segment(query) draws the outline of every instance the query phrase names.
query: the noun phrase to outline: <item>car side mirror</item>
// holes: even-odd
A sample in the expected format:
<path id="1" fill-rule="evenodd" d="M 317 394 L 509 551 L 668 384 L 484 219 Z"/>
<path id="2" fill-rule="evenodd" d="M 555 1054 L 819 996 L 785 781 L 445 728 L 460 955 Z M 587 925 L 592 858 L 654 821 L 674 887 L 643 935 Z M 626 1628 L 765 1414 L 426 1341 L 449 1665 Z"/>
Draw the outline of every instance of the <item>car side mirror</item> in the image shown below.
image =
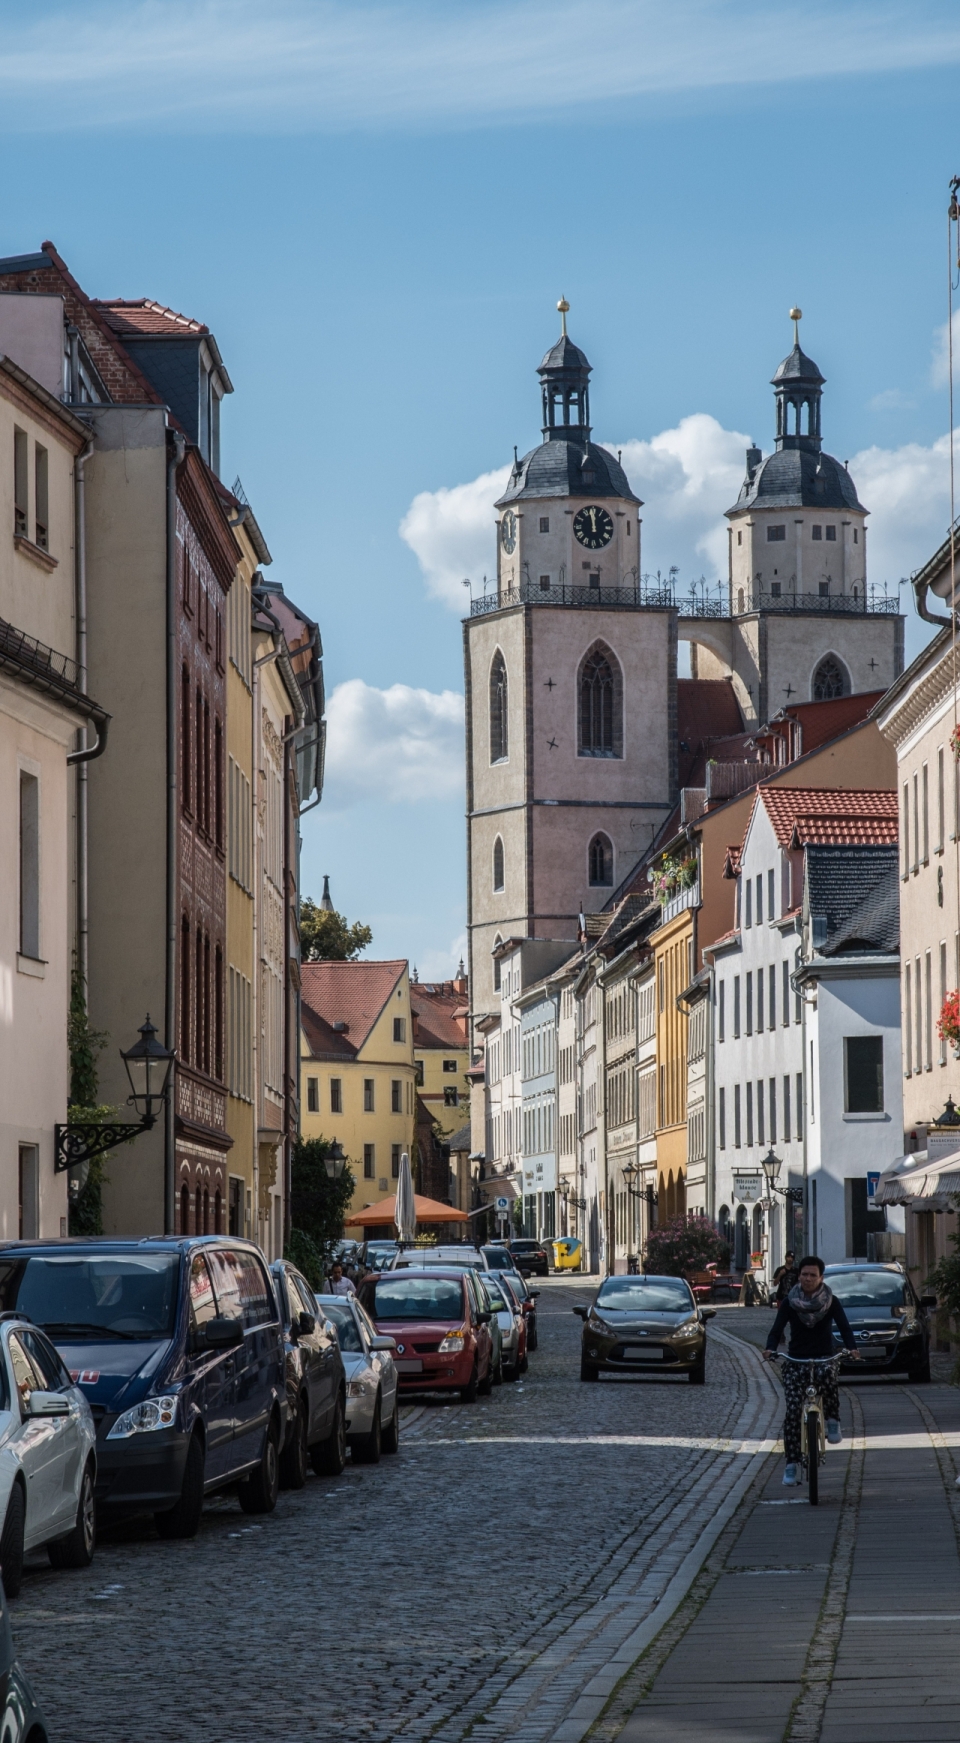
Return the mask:
<path id="1" fill-rule="evenodd" d="M 572 1309 L 573 1314 L 583 1320 L 586 1320 L 588 1312 L 588 1308 L 584 1305 L 575 1305 Z"/>
<path id="2" fill-rule="evenodd" d="M 61 1393 L 37 1389 L 30 1393 L 24 1400 L 25 1415 L 32 1418 L 48 1418 L 68 1415 L 70 1410 L 69 1401 Z"/>
<path id="3" fill-rule="evenodd" d="M 936 1295 L 927 1294 L 920 1297 L 920 1306 L 925 1309 L 935 1309 L 938 1305 L 938 1299 Z"/>
<path id="4" fill-rule="evenodd" d="M 315 1316 L 305 1311 L 301 1311 L 297 1317 L 296 1324 L 296 1328 L 300 1335 L 311 1335 L 316 1329 L 317 1322 Z"/>
<path id="5" fill-rule="evenodd" d="M 369 1340 L 369 1347 L 372 1352 L 377 1352 L 394 1351 L 396 1348 L 396 1341 L 393 1337 L 387 1336 L 377 1336 Z"/>
<path id="6" fill-rule="evenodd" d="M 529 1289 L 528 1292 L 529 1296 L 533 1298 L 539 1297 L 540 1293 L 541 1293 L 540 1289 Z"/>
<path id="7" fill-rule="evenodd" d="M 701 1307 L 699 1310 L 699 1318 L 704 1321 L 714 1318 L 717 1314 L 717 1309 L 710 1307 Z"/>
<path id="8" fill-rule="evenodd" d="M 200 1329 L 200 1347 L 212 1350 L 225 1350 L 242 1345 L 244 1337 L 242 1322 L 238 1318 L 225 1316 L 217 1316 L 206 1322 Z"/>
<path id="9" fill-rule="evenodd" d="M 492 1313 L 487 1310 L 483 1310 L 477 1313 L 477 1321 L 481 1324 L 490 1324 L 492 1317 Z"/>

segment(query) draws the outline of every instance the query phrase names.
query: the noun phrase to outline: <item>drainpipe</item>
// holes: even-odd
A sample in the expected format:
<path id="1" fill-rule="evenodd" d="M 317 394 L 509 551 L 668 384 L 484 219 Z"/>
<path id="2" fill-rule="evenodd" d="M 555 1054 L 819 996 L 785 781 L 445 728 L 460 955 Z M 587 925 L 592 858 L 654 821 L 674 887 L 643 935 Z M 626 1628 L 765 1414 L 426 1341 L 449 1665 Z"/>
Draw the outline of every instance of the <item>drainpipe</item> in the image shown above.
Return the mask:
<path id="1" fill-rule="evenodd" d="M 178 923 L 177 885 L 178 835 L 177 727 L 178 709 L 176 555 L 176 473 L 184 458 L 186 443 L 182 434 L 168 430 L 171 441 L 167 451 L 166 488 L 166 747 L 167 769 L 166 814 L 166 938 L 165 969 L 165 1047 L 176 1051 L 176 1014 Z M 174 1233 L 176 1172 L 175 1131 L 176 1065 L 170 1077 L 164 1115 L 164 1232 Z"/>
<path id="2" fill-rule="evenodd" d="M 76 806 L 77 810 L 76 875 L 76 960 L 86 1003 L 89 962 L 88 854 L 88 772 L 86 764 L 91 759 L 87 749 L 87 730 L 85 726 L 78 733 Z M 87 611 L 84 467 L 95 449 L 92 437 L 75 460 L 75 597 L 77 688 L 85 695 L 87 688 Z"/>

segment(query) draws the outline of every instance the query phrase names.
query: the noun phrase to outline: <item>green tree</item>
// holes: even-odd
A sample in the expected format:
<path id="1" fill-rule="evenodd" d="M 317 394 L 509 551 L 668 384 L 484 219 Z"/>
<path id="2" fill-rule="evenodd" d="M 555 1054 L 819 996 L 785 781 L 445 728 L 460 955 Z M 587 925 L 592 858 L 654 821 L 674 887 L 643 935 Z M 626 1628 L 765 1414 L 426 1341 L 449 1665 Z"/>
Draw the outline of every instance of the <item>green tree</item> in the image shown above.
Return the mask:
<path id="1" fill-rule="evenodd" d="M 298 1138 L 294 1144 L 291 1175 L 291 1232 L 285 1255 L 302 1269 L 312 1287 L 319 1288 L 330 1265 L 334 1247 L 343 1237 L 344 1217 L 353 1195 L 354 1177 L 348 1164 L 338 1179 L 331 1179 L 326 1170 L 326 1159 L 331 1143 L 322 1137 L 308 1140 Z"/>
<path id="2" fill-rule="evenodd" d="M 704 1269 L 710 1262 L 719 1265 L 729 1263 L 729 1248 L 719 1235 L 710 1219 L 705 1217 L 680 1215 L 652 1229 L 647 1237 L 644 1253 L 644 1271 L 657 1275 L 681 1275 Z"/>
<path id="3" fill-rule="evenodd" d="M 78 1126 L 116 1121 L 121 1111 L 118 1106 L 98 1103 L 99 1084 L 97 1062 L 106 1044 L 106 1033 L 94 1029 L 90 1023 L 87 1008 L 85 984 L 79 966 L 75 964 L 71 980 L 71 994 L 68 1015 L 68 1038 L 70 1084 L 68 1114 L 68 1125 Z M 69 1231 L 71 1235 L 89 1237 L 103 1235 L 102 1206 L 102 1189 L 107 1179 L 103 1152 L 94 1155 L 80 1172 L 80 1178 L 71 1178 L 69 1185 Z"/>
<path id="4" fill-rule="evenodd" d="M 335 911 L 322 909 L 307 896 L 300 902 L 300 933 L 302 958 L 305 963 L 324 960 L 353 961 L 372 941 L 372 932 L 369 926 L 359 922 L 350 925 L 344 916 Z"/>

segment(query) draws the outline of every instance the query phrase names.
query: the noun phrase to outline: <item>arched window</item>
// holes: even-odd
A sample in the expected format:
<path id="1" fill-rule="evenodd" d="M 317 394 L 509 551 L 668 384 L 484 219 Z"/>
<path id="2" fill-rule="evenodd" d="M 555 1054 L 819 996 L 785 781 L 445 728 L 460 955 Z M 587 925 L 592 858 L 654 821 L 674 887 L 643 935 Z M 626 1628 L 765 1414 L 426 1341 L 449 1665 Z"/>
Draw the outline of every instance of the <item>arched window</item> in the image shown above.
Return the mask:
<path id="1" fill-rule="evenodd" d="M 611 842 L 605 834 L 599 832 L 590 842 L 588 853 L 589 867 L 589 884 L 593 887 L 610 887 L 613 882 L 613 851 Z"/>
<path id="2" fill-rule="evenodd" d="M 581 666 L 578 683 L 579 743 L 580 756 L 622 757 L 622 680 L 619 664 L 610 650 L 602 643 L 596 643 L 588 652 Z"/>
<path id="3" fill-rule="evenodd" d="M 184 1184 L 181 1189 L 180 1200 L 180 1235 L 189 1235 L 189 1211 L 190 1199 L 188 1186 Z"/>
<path id="4" fill-rule="evenodd" d="M 506 664 L 503 656 L 498 648 L 492 663 L 490 674 L 490 761 L 494 763 L 505 760 L 508 755 L 508 696 Z"/>
<path id="5" fill-rule="evenodd" d="M 498 836 L 495 841 L 493 852 L 493 888 L 496 893 L 504 890 L 504 853 L 502 839 Z"/>
<path id="6" fill-rule="evenodd" d="M 501 963 L 499 957 L 494 955 L 493 972 L 494 990 L 499 990 L 501 985 Z M 498 950 L 502 942 L 500 935 L 498 934 L 495 939 L 493 948 L 495 953 Z"/>
<path id="7" fill-rule="evenodd" d="M 832 654 L 827 654 L 819 663 L 814 673 L 812 684 L 812 699 L 819 701 L 833 699 L 851 694 L 851 686 L 849 674 L 842 661 Z"/>

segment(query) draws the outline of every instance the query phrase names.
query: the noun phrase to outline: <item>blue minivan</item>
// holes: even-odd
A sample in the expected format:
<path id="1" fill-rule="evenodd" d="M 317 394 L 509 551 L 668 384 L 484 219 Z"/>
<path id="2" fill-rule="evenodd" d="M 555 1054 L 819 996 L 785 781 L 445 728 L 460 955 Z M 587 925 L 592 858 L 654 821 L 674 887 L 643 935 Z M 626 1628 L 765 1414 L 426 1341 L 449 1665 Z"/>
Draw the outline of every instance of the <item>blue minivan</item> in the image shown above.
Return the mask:
<path id="1" fill-rule="evenodd" d="M 0 1311 L 16 1311 L 43 1328 L 89 1401 L 97 1428 L 97 1504 L 115 1513 L 152 1511 L 161 1537 L 182 1538 L 196 1534 L 205 1495 L 235 1485 L 242 1508 L 250 1514 L 273 1511 L 279 1486 L 279 1458 L 286 1431 L 284 1346 L 276 1293 L 262 1254 L 253 1243 L 229 1236 L 15 1242 L 0 1245 Z"/>

